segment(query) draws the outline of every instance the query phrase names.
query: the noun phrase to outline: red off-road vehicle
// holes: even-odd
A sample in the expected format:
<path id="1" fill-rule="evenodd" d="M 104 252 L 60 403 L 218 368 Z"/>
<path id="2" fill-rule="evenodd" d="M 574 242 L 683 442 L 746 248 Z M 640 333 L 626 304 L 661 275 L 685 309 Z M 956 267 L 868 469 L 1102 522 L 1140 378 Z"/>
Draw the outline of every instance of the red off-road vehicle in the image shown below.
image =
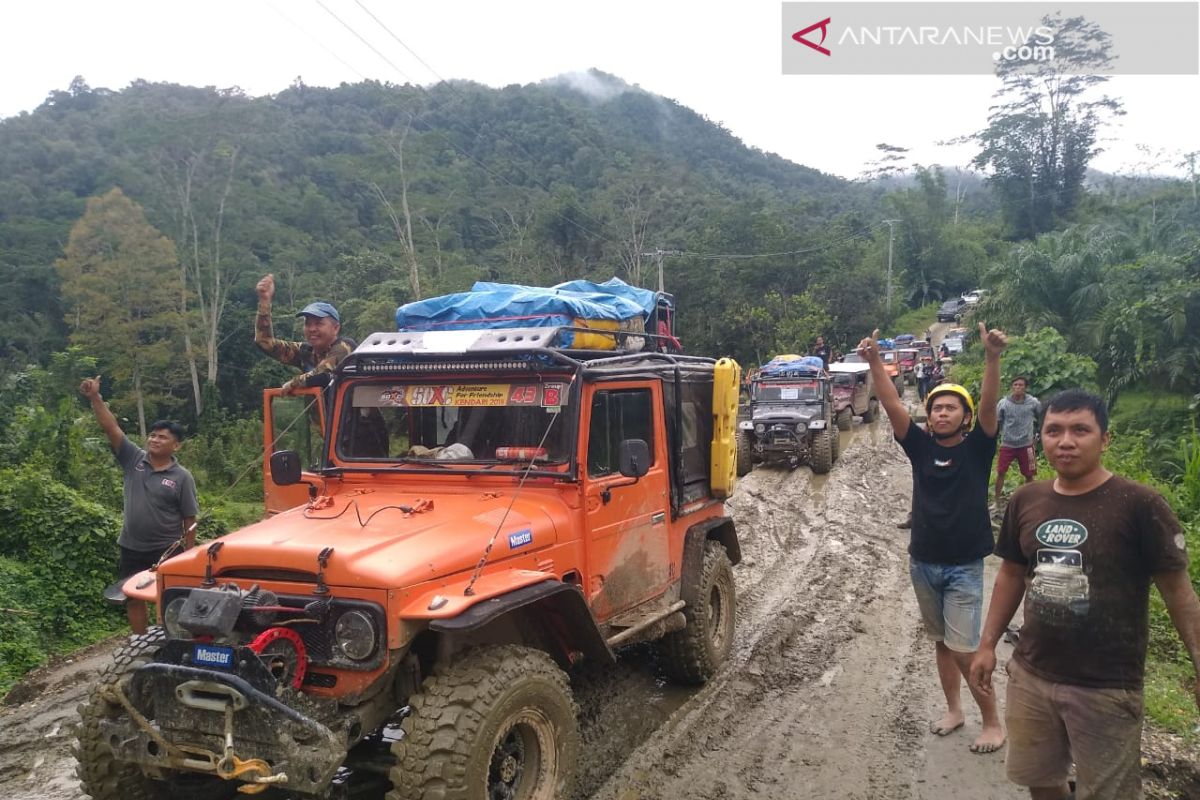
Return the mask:
<path id="1" fill-rule="evenodd" d="M 565 671 L 581 660 L 612 662 L 617 645 L 654 639 L 667 675 L 693 685 L 710 678 L 731 650 L 735 615 L 734 565 L 740 560 L 739 540 L 722 502 L 734 488 L 738 366 L 731 361 L 627 349 L 583 351 L 558 348 L 559 328 L 373 334 L 341 365 L 329 388 L 289 396 L 267 391 L 268 519 L 174 558 L 126 582 L 125 593 L 157 602 L 163 627 L 129 640 L 82 706 L 77 755 L 83 791 L 97 800 L 224 796 L 278 786 L 291 796 L 327 797 L 346 769 L 379 775 L 390 800 L 429 798 L 552 800 L 567 797 L 580 746 L 575 707 Z"/>

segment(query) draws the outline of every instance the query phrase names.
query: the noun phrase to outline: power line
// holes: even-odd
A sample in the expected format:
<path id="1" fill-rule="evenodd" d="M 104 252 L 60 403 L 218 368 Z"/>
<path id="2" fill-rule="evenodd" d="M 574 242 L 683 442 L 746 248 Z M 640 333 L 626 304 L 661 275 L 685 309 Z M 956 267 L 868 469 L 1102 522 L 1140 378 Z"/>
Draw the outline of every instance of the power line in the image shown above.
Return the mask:
<path id="1" fill-rule="evenodd" d="M 368 80 L 367 76 L 354 67 L 335 52 L 289 17 L 269 0 L 267 0 L 267 4 L 273 11 L 298 30 L 319 47 L 352 72 L 364 81 Z"/>
<path id="2" fill-rule="evenodd" d="M 665 256 L 687 257 L 705 260 L 746 260 L 751 259 L 806 254 L 823 250 L 844 242 L 867 237 L 876 229 L 882 226 L 882 222 L 870 226 L 864 231 L 850 235 L 819 245 L 802 249 L 767 253 L 745 254 L 702 254 L 685 251 L 678 251 L 664 252 Z M 644 255 L 656 255 L 652 253 Z"/>
<path id="3" fill-rule="evenodd" d="M 331 10 L 320 0 L 313 1 L 348 31 L 397 72 L 408 82 L 413 83 L 412 79 L 402 70 L 386 56 L 376 48 L 352 27 Z"/>
<path id="4" fill-rule="evenodd" d="M 320 0 L 314 0 L 319 6 L 418 90 L 430 99 L 432 110 L 443 111 L 442 105 L 433 99 L 428 90 L 418 84 L 406 73 L 376 48 L 350 25 L 331 10 Z M 495 180 L 514 188 L 521 188 L 503 176 L 495 172 L 482 161 L 461 147 L 446 135 L 429 126 L 427 130 L 442 139 L 452 148 L 477 165 Z M 560 212 L 552 211 L 554 215 L 588 235 L 594 238 L 619 247 L 620 243 L 599 232 L 590 229 L 574 219 Z M 438 75 L 389 29 L 364 7 L 364 9 L 382 28 L 431 71 Z M 529 180 L 548 194 L 552 194 L 551 189 L 536 178 L 528 171 L 524 170 Z M 584 209 L 578 208 L 580 215 L 590 220 L 602 229 L 605 223 L 589 214 Z M 498 136 L 522 151 L 526 157 L 532 160 L 532 156 L 521 145 Z M 460 99 L 466 99 L 464 95 L 459 94 L 455 88 L 443 79 L 443 83 Z M 408 116 L 410 125 L 416 122 L 415 114 L 404 109 L 399 110 Z"/>
<path id="5" fill-rule="evenodd" d="M 373 20 L 411 55 L 441 82 L 449 85 L 449 82 L 444 78 L 431 66 L 426 62 L 410 47 L 359 0 L 355 0 L 355 3 Z"/>

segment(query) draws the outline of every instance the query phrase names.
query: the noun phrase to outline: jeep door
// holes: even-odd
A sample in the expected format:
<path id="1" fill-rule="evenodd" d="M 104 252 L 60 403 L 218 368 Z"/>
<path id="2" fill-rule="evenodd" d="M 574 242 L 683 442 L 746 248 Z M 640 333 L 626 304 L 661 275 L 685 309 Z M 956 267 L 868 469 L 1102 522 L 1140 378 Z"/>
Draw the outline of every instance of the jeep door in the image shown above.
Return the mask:
<path id="1" fill-rule="evenodd" d="M 586 477 L 584 493 L 587 548 L 587 595 L 594 614 L 602 621 L 666 590 L 677 571 L 673 563 L 682 554 L 671 552 L 669 532 L 669 463 L 666 446 L 661 385 L 656 381 L 603 383 L 589 387 L 581 429 Z M 639 479 L 627 478 L 619 473 L 618 455 L 621 441 L 640 438 L 648 444 L 651 460 L 647 474 Z"/>
<path id="2" fill-rule="evenodd" d="M 870 371 L 866 371 L 855 375 L 855 384 L 852 405 L 853 413 L 860 416 L 867 411 L 871 394 Z"/>
<path id="3" fill-rule="evenodd" d="M 324 389 L 314 387 L 298 390 L 286 396 L 280 388 L 264 390 L 264 433 L 263 475 L 265 508 L 269 516 L 306 503 L 309 497 L 309 487 L 305 482 L 284 486 L 276 485 L 271 477 L 269 463 L 271 453 L 281 450 L 294 450 L 301 458 L 303 480 L 323 486 L 323 479 L 314 473 L 320 466 L 324 451 L 325 435 Z"/>

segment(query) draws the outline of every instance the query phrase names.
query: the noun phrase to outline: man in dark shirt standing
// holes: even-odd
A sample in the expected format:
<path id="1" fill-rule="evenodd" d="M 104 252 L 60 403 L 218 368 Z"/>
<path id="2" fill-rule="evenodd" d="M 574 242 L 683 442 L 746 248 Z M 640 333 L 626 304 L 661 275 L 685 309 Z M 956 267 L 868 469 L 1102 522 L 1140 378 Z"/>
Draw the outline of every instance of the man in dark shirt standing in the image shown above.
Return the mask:
<path id="1" fill-rule="evenodd" d="M 810 355 L 821 358 L 824 367 L 827 369 L 832 359 L 832 354 L 830 346 L 826 342 L 822 335 L 818 335 Z"/>
<path id="2" fill-rule="evenodd" d="M 1141 797 L 1140 752 L 1143 712 L 1142 688 L 1147 645 L 1149 585 L 1156 584 L 1200 678 L 1200 603 L 1189 578 L 1185 536 L 1177 519 L 1158 492 L 1104 469 L 1101 458 L 1109 440 L 1107 412 L 1102 399 L 1077 389 L 1054 396 L 1044 407 L 1042 437 L 1044 452 L 1058 477 L 1021 486 L 1010 499 L 995 551 L 1004 561 L 997 576 L 981 646 L 971 666 L 972 686 L 991 694 L 996 645 L 1024 597 L 1024 624 L 1009 668 L 1006 719 L 1011 738 L 1007 764 L 1009 780 L 1029 788 L 1033 800 L 1063 800 L 1069 796 L 1068 772 L 1075 763 L 1078 797 L 1093 800 L 1137 800 Z M 1200 681 L 1195 698 L 1200 708 Z"/>
<path id="3" fill-rule="evenodd" d="M 910 574 L 927 633 L 934 641 L 938 674 L 947 704 L 947 714 L 931 723 L 931 732 L 944 736 L 962 727 L 965 721 L 961 703 L 961 685 L 979 643 L 983 598 L 983 559 L 992 552 L 994 543 L 988 509 L 988 483 L 996 444 L 1000 359 L 1008 340 L 1001 330 L 987 330 L 982 322 L 978 327 L 986 355 L 977 424 L 973 427 L 975 407 L 967 390 L 956 384 L 942 384 L 930 390 L 925 400 L 928 415 L 927 432 L 914 423 L 884 368 L 877 341 L 878 331 L 861 342 L 858 349 L 869 363 L 879 399 L 887 413 L 894 435 L 912 464 L 913 474 Z M 974 753 L 991 753 L 1003 746 L 1006 738 L 993 697 L 968 684 L 980 709 L 983 722 L 982 731 L 969 748 Z"/>
<path id="4" fill-rule="evenodd" d="M 140 449 L 127 438 L 101 396 L 98 377 L 82 381 L 80 391 L 89 401 L 95 416 L 109 440 L 116 459 L 124 471 L 123 491 L 124 499 L 123 528 L 118 542 L 120 553 L 118 568 L 119 578 L 123 579 L 156 565 L 165 551 L 181 539 L 189 550 L 195 544 L 195 523 L 198 510 L 195 482 L 190 472 L 180 465 L 175 455 L 181 444 L 182 431 L 176 422 L 156 421 L 151 427 L 145 450 Z M 144 601 L 129 599 L 126 603 L 127 616 L 134 634 L 146 633 L 149 611 Z"/>

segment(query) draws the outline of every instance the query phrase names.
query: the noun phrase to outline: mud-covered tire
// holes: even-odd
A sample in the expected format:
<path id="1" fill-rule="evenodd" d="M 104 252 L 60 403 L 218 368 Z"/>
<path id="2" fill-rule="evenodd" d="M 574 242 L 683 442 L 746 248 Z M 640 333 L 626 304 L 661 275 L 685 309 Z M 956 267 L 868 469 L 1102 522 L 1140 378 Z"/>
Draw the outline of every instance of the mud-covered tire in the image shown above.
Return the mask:
<path id="1" fill-rule="evenodd" d="M 526 647 L 505 645 L 473 649 L 437 668 L 410 700 L 411 713 L 402 724 L 404 737 L 391 746 L 397 761 L 390 774 L 393 787 L 386 800 L 478 800 L 509 795 L 517 800 L 552 800 L 569 797 L 580 748 L 576 707 L 565 674 L 546 653 Z"/>
<path id="2" fill-rule="evenodd" d="M 137 765 L 120 762 L 114 756 L 108 744 L 100 737 L 100 721 L 128 713 L 119 704 L 111 703 L 102 696 L 105 690 L 124 681 L 128 675 L 152 660 L 167 640 L 166 632 L 161 627 L 151 627 L 146 634 L 134 635 L 114 653 L 113 659 L 102 671 L 86 700 L 78 706 L 80 721 L 73 750 L 82 791 L 94 800 L 223 800 L 234 797 L 240 784 L 190 772 L 181 772 L 162 781 L 152 779 L 145 775 Z"/>
<path id="3" fill-rule="evenodd" d="M 847 407 L 839 411 L 836 418 L 836 426 L 842 431 L 848 431 L 851 429 L 852 425 L 853 414 L 851 408 Z"/>
<path id="4" fill-rule="evenodd" d="M 676 682 L 691 685 L 702 685 L 712 677 L 729 655 L 733 642 L 736 612 L 736 592 L 732 568 L 727 552 L 719 541 L 706 541 L 701 568 L 693 575 L 685 575 L 683 580 L 694 583 L 683 591 L 683 596 L 697 598 L 696 603 L 689 603 L 682 611 L 687 622 L 683 629 L 666 635 L 657 643 L 660 665 L 669 678 Z"/>
<path id="5" fill-rule="evenodd" d="M 736 452 L 737 466 L 737 473 L 738 477 L 743 477 L 753 469 L 752 452 L 752 440 L 750 434 L 745 431 L 739 431 L 737 435 L 737 448 Z"/>
<path id="6" fill-rule="evenodd" d="M 810 465 L 814 474 L 825 474 L 831 470 L 833 463 L 833 452 L 832 435 L 829 430 L 821 430 L 813 433 L 810 454 Z"/>
<path id="7" fill-rule="evenodd" d="M 134 635 L 114 653 L 113 660 L 104 668 L 85 701 L 78 706 L 80 721 L 73 752 L 77 762 L 76 771 L 84 794 L 96 800 L 152 800 L 160 795 L 153 783 L 136 765 L 119 762 L 100 734 L 100 721 L 127 713 L 119 704 L 111 703 L 102 696 L 104 692 L 146 663 L 150 662 L 166 641 L 166 632 L 155 626 L 142 635 Z"/>
<path id="8" fill-rule="evenodd" d="M 125 709 L 103 698 L 103 692 L 120 682 L 144 664 L 150 662 L 167 641 L 167 632 L 160 627 L 151 627 L 149 631 L 132 637 L 113 654 L 113 662 L 103 669 L 84 702 L 79 704 L 79 727 L 73 753 L 76 758 L 76 775 L 84 794 L 95 800 L 153 800 L 162 794 L 136 764 L 120 763 L 101 736 L 100 722 L 126 713 Z"/>
<path id="9" fill-rule="evenodd" d="M 861 415 L 863 423 L 870 423 L 877 419 L 879 410 L 879 404 L 877 399 L 873 397 L 869 401 L 866 411 Z"/>

